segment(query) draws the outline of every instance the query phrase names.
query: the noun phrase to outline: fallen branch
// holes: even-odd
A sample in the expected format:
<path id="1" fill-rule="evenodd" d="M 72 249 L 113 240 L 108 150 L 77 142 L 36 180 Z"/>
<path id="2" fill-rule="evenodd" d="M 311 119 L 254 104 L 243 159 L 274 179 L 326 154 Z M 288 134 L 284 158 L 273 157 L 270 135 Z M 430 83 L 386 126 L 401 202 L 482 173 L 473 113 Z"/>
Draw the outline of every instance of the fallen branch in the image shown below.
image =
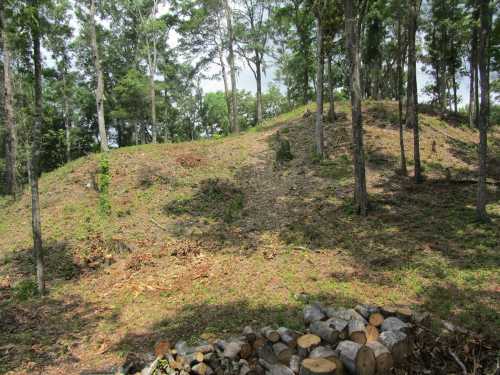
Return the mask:
<path id="1" fill-rule="evenodd" d="M 448 349 L 448 351 L 449 353 L 462 370 L 463 374 L 466 375 L 468 374 L 467 370 L 464 364 L 463 363 L 453 351 L 450 350 L 452 349 Z"/>
<path id="2" fill-rule="evenodd" d="M 159 228 L 165 231 L 169 231 L 167 230 L 169 229 L 163 226 L 155 220 L 152 218 L 150 218 L 150 221 L 154 224 Z"/>

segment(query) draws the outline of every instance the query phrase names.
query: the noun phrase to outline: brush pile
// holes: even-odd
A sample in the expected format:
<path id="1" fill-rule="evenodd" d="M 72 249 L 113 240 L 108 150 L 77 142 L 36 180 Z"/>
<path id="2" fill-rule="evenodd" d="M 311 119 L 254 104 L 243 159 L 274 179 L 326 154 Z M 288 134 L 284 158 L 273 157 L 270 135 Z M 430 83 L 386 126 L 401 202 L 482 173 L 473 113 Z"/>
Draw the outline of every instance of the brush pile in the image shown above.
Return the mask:
<path id="1" fill-rule="evenodd" d="M 173 346 L 164 340 L 156 345 L 154 362 L 141 369 L 122 368 L 121 374 L 154 375 L 158 374 L 179 375 L 335 375 L 354 374 L 367 375 L 374 374 L 409 374 L 468 373 L 464 364 L 449 347 L 446 352 L 440 352 L 445 341 L 430 335 L 431 318 L 429 314 L 414 312 L 404 307 L 382 307 L 359 305 L 352 309 L 325 307 L 318 303 L 311 303 L 304 308 L 303 316 L 306 329 L 302 333 L 284 327 L 274 328 L 269 326 L 256 330 L 249 326 L 244 328 L 240 336 L 225 340 L 217 340 L 192 347 L 182 341 Z M 433 340 L 428 351 L 424 349 L 428 340 Z M 449 334 L 457 328 L 448 323 Z M 479 365 L 472 373 L 482 373 Z"/>

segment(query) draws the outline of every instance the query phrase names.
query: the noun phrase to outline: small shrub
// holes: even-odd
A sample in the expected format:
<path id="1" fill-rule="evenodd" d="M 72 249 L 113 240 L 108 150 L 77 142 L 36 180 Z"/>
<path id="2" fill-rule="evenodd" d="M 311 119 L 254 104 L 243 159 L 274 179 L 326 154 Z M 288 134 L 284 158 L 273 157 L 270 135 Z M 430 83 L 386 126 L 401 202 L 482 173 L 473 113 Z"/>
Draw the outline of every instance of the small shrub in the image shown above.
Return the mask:
<path id="1" fill-rule="evenodd" d="M 109 197 L 109 188 L 111 180 L 109 168 L 109 161 L 106 154 L 102 154 L 100 161 L 99 168 L 98 191 L 99 189 L 99 209 L 101 214 L 106 216 L 110 215 L 111 211 L 111 205 Z"/>
<path id="2" fill-rule="evenodd" d="M 294 157 L 291 151 L 291 145 L 288 139 L 281 138 L 281 133 L 278 131 L 276 134 L 276 148 L 277 146 L 276 155 L 276 163 L 277 165 L 281 165 L 286 162 L 292 160 Z"/>
<path id="3" fill-rule="evenodd" d="M 14 297 L 19 300 L 24 301 L 25 301 L 36 296 L 37 294 L 37 285 L 35 281 L 30 279 L 19 281 L 12 289 Z"/>

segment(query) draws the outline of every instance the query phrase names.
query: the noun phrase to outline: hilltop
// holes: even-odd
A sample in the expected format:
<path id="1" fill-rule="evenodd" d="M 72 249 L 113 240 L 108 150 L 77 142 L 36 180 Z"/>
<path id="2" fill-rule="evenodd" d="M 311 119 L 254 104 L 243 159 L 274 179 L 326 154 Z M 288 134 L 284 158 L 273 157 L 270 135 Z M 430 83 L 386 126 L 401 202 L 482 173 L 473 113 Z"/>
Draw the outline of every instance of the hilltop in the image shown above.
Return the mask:
<path id="1" fill-rule="evenodd" d="M 456 119 L 443 120 L 430 113 L 420 115 L 422 160 L 426 179 L 420 186 L 398 173 L 399 145 L 396 102 L 365 102 L 364 109 L 367 174 L 372 212 L 364 219 L 352 213 L 352 165 L 350 153 L 350 116 L 347 103 L 339 105 L 339 122 L 325 125 L 328 158 L 319 162 L 313 155 L 313 118 L 302 117 L 307 108 L 300 108 L 239 136 L 185 143 L 137 146 L 109 152 L 111 216 L 102 216 L 98 209 L 99 194 L 95 187 L 99 155 L 84 157 L 41 177 L 41 200 L 49 295 L 42 300 L 32 297 L 33 286 L 27 281 L 32 275 L 30 209 L 28 192 L 17 201 L 0 199 L 0 372 L 20 373 L 43 369 L 43 374 L 72 373 L 120 362 L 127 353 L 150 349 L 158 339 L 229 335 L 245 324 L 273 322 L 294 325 L 303 306 L 305 297 L 336 305 L 354 305 L 359 303 L 419 305 L 435 315 L 494 338 L 500 334 L 500 132 L 498 127 L 490 132 L 489 211 L 494 221 L 486 226 L 475 222 L 474 210 L 477 131 L 459 125 Z M 293 160 L 277 164 L 275 156 L 278 130 L 280 139 L 289 139 Z M 412 161 L 412 136 L 410 131 L 404 131 L 408 161 Z"/>

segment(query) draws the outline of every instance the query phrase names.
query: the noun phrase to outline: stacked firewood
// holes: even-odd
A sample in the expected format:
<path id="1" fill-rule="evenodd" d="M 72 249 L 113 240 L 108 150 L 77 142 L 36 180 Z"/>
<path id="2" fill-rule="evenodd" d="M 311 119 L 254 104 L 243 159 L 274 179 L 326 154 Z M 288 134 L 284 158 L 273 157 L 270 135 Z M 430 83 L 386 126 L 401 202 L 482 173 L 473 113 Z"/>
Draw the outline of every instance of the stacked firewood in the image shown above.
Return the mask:
<path id="1" fill-rule="evenodd" d="M 393 368 L 403 366 L 409 354 L 412 338 L 411 332 L 414 324 L 421 326 L 429 316 L 425 314 L 417 314 L 403 308 L 383 308 L 365 305 L 359 305 L 352 309 L 325 307 L 318 303 L 312 303 L 304 308 L 303 314 L 306 332 L 299 332 L 283 327 L 275 328 L 267 326 L 257 331 L 248 326 L 244 328 L 241 335 L 227 340 L 217 340 L 197 346 L 190 346 L 183 342 L 178 342 L 173 348 L 165 341 L 156 347 L 156 361 L 143 370 L 142 374 L 197 375 L 333 375 L 352 374 L 390 374 Z"/>

